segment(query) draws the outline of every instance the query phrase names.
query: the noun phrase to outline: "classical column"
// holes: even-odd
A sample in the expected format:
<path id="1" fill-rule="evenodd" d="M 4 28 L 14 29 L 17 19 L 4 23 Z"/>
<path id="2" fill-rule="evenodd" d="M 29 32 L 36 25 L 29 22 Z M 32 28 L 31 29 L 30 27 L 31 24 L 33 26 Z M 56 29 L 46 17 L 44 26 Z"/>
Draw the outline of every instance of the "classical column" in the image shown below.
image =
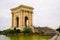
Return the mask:
<path id="1" fill-rule="evenodd" d="M 19 26 L 20 30 L 24 30 L 21 28 L 23 28 L 22 26 L 23 22 L 22 24 L 23 20 L 22 18 L 23 16 L 23 12 L 24 11 L 20 10 L 19 21 Z"/>
<path id="2" fill-rule="evenodd" d="M 22 11 L 21 18 L 21 22 L 22 22 L 21 26 L 23 26 L 23 9 Z"/>
<path id="3" fill-rule="evenodd" d="M 21 12 L 20 15 L 20 28 L 22 25 L 22 10 L 19 12 Z"/>
<path id="4" fill-rule="evenodd" d="M 14 14 L 14 21 L 13 19 L 14 23 L 14 28 L 16 28 L 16 16 Z"/>
<path id="5" fill-rule="evenodd" d="M 14 27 L 14 14 L 12 12 L 12 27 Z"/>
<path id="6" fill-rule="evenodd" d="M 21 25 L 21 12 L 20 10 L 19 17 L 19 28 Z"/>
<path id="7" fill-rule="evenodd" d="M 25 25 L 25 11 L 23 9 L 22 18 L 22 26 L 24 29 Z"/>
<path id="8" fill-rule="evenodd" d="M 31 26 L 33 26 L 33 19 L 32 21 L 33 17 L 33 12 L 31 12 Z"/>
<path id="9" fill-rule="evenodd" d="M 29 19 L 29 26 L 32 26 L 32 12 L 29 12 L 29 17 L 28 15 Z"/>

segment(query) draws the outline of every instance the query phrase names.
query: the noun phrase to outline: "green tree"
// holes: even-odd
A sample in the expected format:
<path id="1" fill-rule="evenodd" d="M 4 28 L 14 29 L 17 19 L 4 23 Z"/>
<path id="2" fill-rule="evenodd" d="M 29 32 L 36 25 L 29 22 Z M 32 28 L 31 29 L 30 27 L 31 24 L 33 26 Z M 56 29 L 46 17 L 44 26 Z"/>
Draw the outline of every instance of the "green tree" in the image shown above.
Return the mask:
<path id="1" fill-rule="evenodd" d="M 60 32 L 60 25 L 59 28 L 55 29 Z"/>

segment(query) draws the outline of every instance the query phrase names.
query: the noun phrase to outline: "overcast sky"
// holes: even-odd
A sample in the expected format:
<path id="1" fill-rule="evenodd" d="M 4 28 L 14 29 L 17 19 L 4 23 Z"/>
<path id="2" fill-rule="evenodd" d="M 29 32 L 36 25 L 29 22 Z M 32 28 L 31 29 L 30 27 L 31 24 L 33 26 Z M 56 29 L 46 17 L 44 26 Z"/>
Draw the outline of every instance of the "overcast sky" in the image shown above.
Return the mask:
<path id="1" fill-rule="evenodd" d="M 14 8 L 22 4 L 25 5 L 30 6 L 34 8 L 33 21 L 33 25 L 37 26 L 41 26 L 42 27 L 47 26 L 54 29 L 58 28 L 60 24 L 60 0 L 0 0 L 0 30 L 7 29 L 11 27 L 11 10 L 9 9 Z"/>

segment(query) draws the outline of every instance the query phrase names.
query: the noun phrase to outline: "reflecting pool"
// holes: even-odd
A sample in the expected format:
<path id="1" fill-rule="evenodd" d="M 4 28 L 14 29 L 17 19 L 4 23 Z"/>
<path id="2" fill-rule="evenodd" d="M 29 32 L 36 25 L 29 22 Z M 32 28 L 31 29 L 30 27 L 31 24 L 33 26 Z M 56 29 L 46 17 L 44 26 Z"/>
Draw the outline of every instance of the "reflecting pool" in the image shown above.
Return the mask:
<path id="1" fill-rule="evenodd" d="M 0 35 L 0 40 L 48 40 L 52 37 L 51 36 L 47 36 L 35 35 L 7 35 L 9 36 L 4 35 Z"/>

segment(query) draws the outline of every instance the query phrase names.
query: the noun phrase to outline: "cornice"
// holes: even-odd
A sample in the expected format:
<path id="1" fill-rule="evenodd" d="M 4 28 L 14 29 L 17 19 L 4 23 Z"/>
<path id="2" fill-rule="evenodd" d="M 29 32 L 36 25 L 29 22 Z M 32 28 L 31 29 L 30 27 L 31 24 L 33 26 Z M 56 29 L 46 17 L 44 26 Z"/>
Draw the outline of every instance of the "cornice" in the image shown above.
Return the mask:
<path id="1" fill-rule="evenodd" d="M 15 8 L 12 8 L 11 11 L 21 8 L 25 8 L 32 9 L 33 11 L 34 8 L 29 6 L 23 5 L 21 5 Z"/>

